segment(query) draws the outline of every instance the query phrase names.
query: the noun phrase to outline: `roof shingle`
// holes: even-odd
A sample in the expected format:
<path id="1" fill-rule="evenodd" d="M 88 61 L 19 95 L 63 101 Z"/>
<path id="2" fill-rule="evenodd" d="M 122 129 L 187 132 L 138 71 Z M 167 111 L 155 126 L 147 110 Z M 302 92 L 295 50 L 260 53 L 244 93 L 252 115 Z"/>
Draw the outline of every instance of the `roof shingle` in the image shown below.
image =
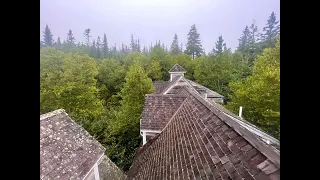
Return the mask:
<path id="1" fill-rule="evenodd" d="M 90 136 L 88 132 L 78 125 L 66 114 L 64 110 L 60 109 L 40 116 L 40 179 L 51 179 L 55 178 L 62 179 L 83 179 L 99 159 L 104 154 L 105 148 L 91 136 Z"/>
<path id="2" fill-rule="evenodd" d="M 200 97 L 187 88 L 182 88 L 184 89 L 178 93 L 188 96 L 160 134 L 151 142 L 146 144 L 149 146 L 145 148 L 141 152 L 137 154 L 131 167 L 128 174 L 128 179 L 244 179 L 279 179 L 280 169 L 280 152 L 272 147 L 262 143 L 251 132 L 244 129 L 231 123 L 232 119 L 216 109 L 210 104 L 204 101 L 200 100 Z"/>
<path id="3" fill-rule="evenodd" d="M 164 82 L 157 81 L 159 82 L 153 82 L 153 87 L 154 85 L 156 92 L 155 90 L 155 94 L 161 94 L 166 87 L 167 87 L 168 83 L 169 82 L 164 81 Z"/>
<path id="4" fill-rule="evenodd" d="M 181 105 L 186 98 L 186 97 L 174 95 L 164 95 L 148 94 L 150 95 L 146 95 L 144 109 L 142 114 L 141 127 L 140 129 L 149 130 L 156 130 L 161 131 L 166 125 L 170 119 Z"/>

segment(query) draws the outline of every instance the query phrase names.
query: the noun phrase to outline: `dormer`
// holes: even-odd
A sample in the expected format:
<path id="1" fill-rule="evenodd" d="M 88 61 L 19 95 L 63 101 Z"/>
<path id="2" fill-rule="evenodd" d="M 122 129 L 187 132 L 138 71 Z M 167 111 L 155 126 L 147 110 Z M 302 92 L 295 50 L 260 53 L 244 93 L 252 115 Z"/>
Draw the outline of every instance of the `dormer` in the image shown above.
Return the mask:
<path id="1" fill-rule="evenodd" d="M 184 76 L 184 73 L 186 73 L 186 70 L 178 64 L 175 64 L 169 71 L 170 77 L 170 81 L 171 81 L 177 76 Z"/>

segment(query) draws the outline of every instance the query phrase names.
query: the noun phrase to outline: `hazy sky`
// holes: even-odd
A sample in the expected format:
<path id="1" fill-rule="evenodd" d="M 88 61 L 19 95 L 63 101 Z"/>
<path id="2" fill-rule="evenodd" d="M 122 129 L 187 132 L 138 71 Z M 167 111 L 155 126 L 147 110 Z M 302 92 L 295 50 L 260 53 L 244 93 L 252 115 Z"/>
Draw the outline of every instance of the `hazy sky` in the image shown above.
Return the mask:
<path id="1" fill-rule="evenodd" d="M 62 41 L 65 40 L 68 30 L 71 29 L 77 41 L 84 41 L 83 31 L 89 27 L 92 31 L 92 38 L 102 37 L 106 33 L 109 45 L 116 43 L 118 48 L 123 43 L 129 45 L 131 34 L 140 39 L 140 44 L 150 45 L 151 41 L 154 45 L 156 40 L 160 40 L 166 44 L 169 50 L 175 32 L 179 38 L 179 43 L 183 42 L 184 48 L 187 41 L 187 35 L 192 24 L 196 24 L 204 48 L 207 52 L 211 51 L 219 35 L 222 35 L 228 47 L 233 49 L 237 47 L 239 38 L 245 26 L 251 24 L 254 18 L 260 31 L 264 27 L 271 12 L 275 12 L 278 20 L 280 20 L 280 0 L 40 0 L 40 39 L 43 40 L 43 31 L 47 22 L 52 32 L 55 41 L 59 35 Z"/>

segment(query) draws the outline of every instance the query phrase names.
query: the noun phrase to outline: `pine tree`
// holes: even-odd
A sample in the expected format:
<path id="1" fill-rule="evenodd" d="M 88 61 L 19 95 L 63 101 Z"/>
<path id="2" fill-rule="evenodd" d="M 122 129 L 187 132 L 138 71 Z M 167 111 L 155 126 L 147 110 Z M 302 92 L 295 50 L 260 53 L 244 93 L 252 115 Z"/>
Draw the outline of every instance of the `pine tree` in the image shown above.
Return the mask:
<path id="1" fill-rule="evenodd" d="M 229 96 L 231 98 L 231 102 L 227 104 L 228 109 L 232 110 L 237 112 L 240 106 L 243 106 L 243 117 L 250 122 L 254 124 L 273 135 L 280 138 L 280 38 L 274 48 L 268 48 L 264 49 L 262 54 L 256 59 L 254 63 L 252 75 L 247 77 L 244 81 L 235 81 L 230 83 L 229 85 L 232 92 Z"/>
<path id="2" fill-rule="evenodd" d="M 56 47 L 57 49 L 61 49 L 61 43 L 60 38 L 59 36 L 57 40 Z"/>
<path id="3" fill-rule="evenodd" d="M 225 48 L 226 50 L 226 43 L 224 43 L 224 41 L 222 37 L 222 35 L 220 36 L 219 37 L 216 43 L 215 44 L 215 48 L 213 48 L 213 53 L 217 55 L 222 53 Z"/>
<path id="4" fill-rule="evenodd" d="M 104 34 L 103 43 L 103 56 L 104 58 L 108 57 L 109 49 L 107 39 L 106 34 Z"/>
<path id="5" fill-rule="evenodd" d="M 131 36 L 131 43 L 130 44 L 131 52 L 135 52 L 136 50 L 136 44 L 132 33 Z"/>
<path id="6" fill-rule="evenodd" d="M 181 48 L 180 52 L 183 53 L 183 44 L 181 42 L 180 47 Z"/>
<path id="7" fill-rule="evenodd" d="M 170 54 L 173 55 L 180 54 L 182 52 L 179 46 L 178 37 L 176 33 L 174 36 L 174 38 L 170 48 Z"/>
<path id="8" fill-rule="evenodd" d="M 196 57 L 200 57 L 203 52 L 202 46 L 201 44 L 200 35 L 197 31 L 195 24 L 193 25 L 192 25 L 190 30 L 188 34 L 188 41 L 186 45 L 185 55 L 186 54 L 191 55 L 193 60 Z"/>
<path id="9" fill-rule="evenodd" d="M 148 53 L 146 46 L 144 46 L 143 51 L 142 50 L 143 54 L 147 55 Z"/>
<path id="10" fill-rule="evenodd" d="M 261 35 L 261 40 L 264 41 L 270 41 L 274 40 L 275 41 L 276 36 L 280 34 L 280 26 L 279 21 L 276 21 L 276 16 L 274 12 L 272 12 L 268 19 L 266 27 L 263 28 L 263 33 Z"/>
<path id="11" fill-rule="evenodd" d="M 239 51 L 244 51 L 247 46 L 249 45 L 250 31 L 247 25 L 243 31 L 243 33 L 239 40 L 239 45 L 237 49 Z"/>
<path id="12" fill-rule="evenodd" d="M 85 29 L 84 33 L 85 39 L 86 37 L 87 47 L 90 47 L 90 40 L 91 34 L 90 36 L 91 30 L 90 28 L 86 29 Z"/>
<path id="13" fill-rule="evenodd" d="M 140 43 L 138 38 L 137 46 L 137 50 L 140 54 L 141 51 L 140 50 Z"/>
<path id="14" fill-rule="evenodd" d="M 121 49 L 121 53 L 125 54 L 126 53 L 125 48 L 125 46 L 122 42 Z"/>
<path id="15" fill-rule="evenodd" d="M 256 43 L 258 35 L 258 28 L 255 22 L 255 20 L 253 20 L 253 22 L 250 27 L 250 31 L 248 40 L 250 45 L 252 45 Z"/>
<path id="16" fill-rule="evenodd" d="M 94 58 L 98 57 L 97 56 L 97 50 L 95 40 L 93 40 L 91 48 L 91 49 L 90 53 L 91 51 L 91 56 Z"/>
<path id="17" fill-rule="evenodd" d="M 75 37 L 74 37 L 71 29 L 70 29 L 67 34 L 67 38 L 66 41 L 70 46 L 74 46 L 75 44 Z"/>
<path id="18" fill-rule="evenodd" d="M 97 58 L 100 59 L 101 57 L 101 50 L 100 37 L 98 36 L 96 45 L 97 51 Z"/>
<path id="19" fill-rule="evenodd" d="M 45 31 L 44 29 L 43 33 L 44 41 L 43 41 L 45 46 L 52 46 L 53 44 L 53 34 L 52 34 L 50 29 L 46 23 Z"/>

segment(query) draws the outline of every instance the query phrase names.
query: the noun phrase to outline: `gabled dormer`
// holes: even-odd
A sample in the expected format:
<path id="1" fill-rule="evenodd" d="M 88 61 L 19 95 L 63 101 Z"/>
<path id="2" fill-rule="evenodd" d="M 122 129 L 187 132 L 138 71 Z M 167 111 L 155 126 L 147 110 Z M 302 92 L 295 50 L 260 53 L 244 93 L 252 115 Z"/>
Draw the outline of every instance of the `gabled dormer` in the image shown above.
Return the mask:
<path id="1" fill-rule="evenodd" d="M 186 70 L 178 64 L 176 64 L 169 70 L 170 76 L 170 81 L 171 81 L 177 76 L 183 76 L 184 78 L 184 73 L 186 73 Z"/>

